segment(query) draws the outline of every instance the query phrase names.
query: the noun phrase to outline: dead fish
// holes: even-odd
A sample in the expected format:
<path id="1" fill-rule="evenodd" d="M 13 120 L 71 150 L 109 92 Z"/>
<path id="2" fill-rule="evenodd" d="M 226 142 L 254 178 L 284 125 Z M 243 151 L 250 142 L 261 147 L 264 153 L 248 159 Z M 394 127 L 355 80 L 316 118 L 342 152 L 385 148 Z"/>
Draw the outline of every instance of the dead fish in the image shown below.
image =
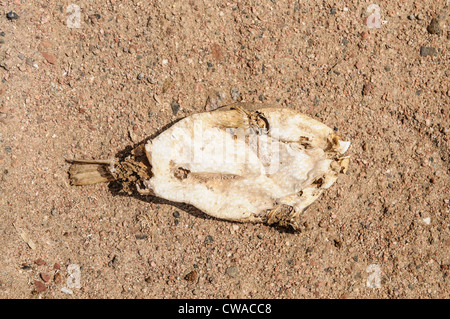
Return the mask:
<path id="1" fill-rule="evenodd" d="M 125 192 L 156 196 L 174 202 L 187 203 L 216 218 L 239 222 L 259 222 L 301 229 L 301 216 L 304 210 L 316 200 L 324 190 L 332 186 L 340 174 L 346 173 L 350 157 L 344 156 L 351 143 L 344 141 L 328 126 L 297 111 L 272 105 L 237 103 L 211 112 L 194 114 L 179 121 L 157 136 L 139 145 L 122 158 L 109 160 L 70 160 L 69 177 L 72 185 L 85 185 L 113 181 L 119 182 Z"/>

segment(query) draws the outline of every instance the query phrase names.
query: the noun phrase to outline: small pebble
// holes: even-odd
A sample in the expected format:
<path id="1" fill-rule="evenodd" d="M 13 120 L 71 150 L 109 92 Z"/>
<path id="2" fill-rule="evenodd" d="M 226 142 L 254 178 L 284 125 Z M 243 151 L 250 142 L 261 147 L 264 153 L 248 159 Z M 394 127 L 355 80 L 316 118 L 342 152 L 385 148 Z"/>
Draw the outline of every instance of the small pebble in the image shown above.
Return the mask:
<path id="1" fill-rule="evenodd" d="M 156 94 L 154 94 L 153 97 L 155 101 L 159 104 L 161 104 L 161 101 L 158 95 Z"/>
<path id="2" fill-rule="evenodd" d="M 51 279 L 51 275 L 44 273 L 40 273 L 40 276 L 44 282 L 49 282 Z"/>
<path id="3" fill-rule="evenodd" d="M 358 69 L 361 69 L 363 67 L 363 63 L 360 61 L 359 61 L 355 63 L 355 67 Z"/>
<path id="4" fill-rule="evenodd" d="M 337 8 L 333 8 L 330 10 L 330 14 L 334 15 L 335 14 L 337 13 Z"/>
<path id="5" fill-rule="evenodd" d="M 213 57 L 217 62 L 221 62 L 223 58 L 223 55 L 221 47 L 216 43 L 214 43 L 211 48 L 211 52 Z"/>
<path id="6" fill-rule="evenodd" d="M 411 20 L 415 20 L 415 16 L 413 14 L 409 14 L 411 15 L 408 15 L 408 19 Z"/>
<path id="7" fill-rule="evenodd" d="M 435 48 L 431 47 L 422 46 L 420 49 L 420 54 L 423 58 L 424 57 L 432 55 L 437 55 L 437 52 Z"/>
<path id="8" fill-rule="evenodd" d="M 240 91 L 236 88 L 231 88 L 231 97 L 233 100 L 234 101 L 239 101 L 241 100 Z"/>
<path id="9" fill-rule="evenodd" d="M 196 281 L 197 277 L 197 272 L 194 270 L 190 272 L 185 276 L 185 280 L 189 282 L 193 282 Z"/>
<path id="10" fill-rule="evenodd" d="M 42 56 L 46 59 L 47 62 L 51 64 L 55 64 L 56 62 L 56 57 L 52 54 L 48 52 L 41 52 Z"/>
<path id="11" fill-rule="evenodd" d="M 169 77 L 164 80 L 162 89 L 162 93 L 166 93 L 173 85 L 174 83 L 172 79 L 172 78 Z"/>
<path id="12" fill-rule="evenodd" d="M 139 73 L 137 77 L 138 80 L 142 80 L 145 76 L 143 73 Z"/>
<path id="13" fill-rule="evenodd" d="M 365 31 L 363 32 L 362 32 L 360 36 L 361 36 L 361 40 L 365 40 L 368 39 L 369 35 L 369 33 Z"/>
<path id="14" fill-rule="evenodd" d="M 428 33 L 433 34 L 440 35 L 442 34 L 442 30 L 440 26 L 439 20 L 437 18 L 433 18 L 430 23 L 427 27 L 427 29 Z"/>
<path id="15" fill-rule="evenodd" d="M 205 244 L 210 244 L 214 242 L 214 240 L 212 236 L 211 235 L 207 235 L 209 236 L 206 236 L 205 241 L 204 240 Z"/>
<path id="16" fill-rule="evenodd" d="M 39 266 L 46 265 L 46 263 L 43 259 L 39 258 L 33 262 Z"/>
<path id="17" fill-rule="evenodd" d="M 226 274 L 233 278 L 237 277 L 239 273 L 239 268 L 236 266 L 231 266 L 226 269 Z"/>
<path id="18" fill-rule="evenodd" d="M 97 13 L 95 14 L 93 14 L 88 17 L 92 19 L 94 18 L 99 19 L 101 18 L 101 15 Z"/>
<path id="19" fill-rule="evenodd" d="M 8 15 L 6 15 L 8 20 L 16 20 L 20 17 L 17 15 L 18 14 L 12 11 L 11 11 L 6 14 Z"/>
<path id="20" fill-rule="evenodd" d="M 58 273 L 55 273 L 54 278 L 53 280 L 55 284 L 58 284 L 62 282 L 62 277 L 60 272 L 56 272 Z"/>
<path id="21" fill-rule="evenodd" d="M 144 239 L 146 239 L 148 236 L 145 234 L 137 234 L 136 233 L 135 238 L 139 240 Z"/>
<path id="22" fill-rule="evenodd" d="M 373 92 L 374 87 L 372 83 L 368 82 L 369 83 L 364 84 L 363 88 L 362 93 L 364 96 L 371 95 Z"/>
<path id="23" fill-rule="evenodd" d="M 177 211 L 176 210 L 173 214 L 173 217 L 178 218 L 180 217 L 180 213 Z"/>
<path id="24" fill-rule="evenodd" d="M 43 283 L 40 281 L 34 281 L 34 284 L 37 292 L 43 292 L 47 290 L 47 288 L 44 283 Z"/>
<path id="25" fill-rule="evenodd" d="M 68 294 L 73 294 L 73 291 L 65 287 L 63 287 L 62 289 L 61 287 L 61 292 Z"/>
<path id="26" fill-rule="evenodd" d="M 220 91 L 213 91 L 208 95 L 205 106 L 205 110 L 208 111 L 212 111 L 224 105 L 224 102 L 226 98 L 226 94 L 224 92 Z"/>
<path id="27" fill-rule="evenodd" d="M 175 115 L 176 115 L 180 108 L 180 106 L 177 102 L 173 101 L 171 104 L 171 108 L 174 116 Z"/>
<path id="28" fill-rule="evenodd" d="M 114 268 L 117 266 L 118 262 L 118 258 L 116 255 L 108 262 L 108 266 Z"/>

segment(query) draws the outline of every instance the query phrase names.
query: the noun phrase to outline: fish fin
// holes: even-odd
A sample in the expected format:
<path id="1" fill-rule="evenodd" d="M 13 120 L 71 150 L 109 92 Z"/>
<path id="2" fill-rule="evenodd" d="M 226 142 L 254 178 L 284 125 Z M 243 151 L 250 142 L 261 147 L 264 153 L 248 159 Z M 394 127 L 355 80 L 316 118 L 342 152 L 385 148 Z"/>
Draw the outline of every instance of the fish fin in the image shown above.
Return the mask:
<path id="1" fill-rule="evenodd" d="M 114 162 L 110 160 L 66 160 L 72 164 L 69 169 L 69 178 L 72 185 L 87 185 L 99 183 L 109 182 L 115 180 L 115 178 L 111 170 L 114 166 Z"/>

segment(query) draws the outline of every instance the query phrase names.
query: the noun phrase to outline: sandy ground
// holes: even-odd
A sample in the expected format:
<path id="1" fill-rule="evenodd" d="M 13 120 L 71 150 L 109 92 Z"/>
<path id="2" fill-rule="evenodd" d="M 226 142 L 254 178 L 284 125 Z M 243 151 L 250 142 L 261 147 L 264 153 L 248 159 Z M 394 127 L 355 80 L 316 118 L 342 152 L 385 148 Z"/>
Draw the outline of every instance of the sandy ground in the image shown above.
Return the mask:
<path id="1" fill-rule="evenodd" d="M 449 33 L 446 1 L 379 1 L 381 28 L 375 28 L 366 11 L 371 1 L 201 1 L 29 1 L 0 1 L 0 130 L 0 298 L 449 298 L 450 253 L 449 218 Z M 69 185 L 66 158 L 107 158 L 153 134 L 175 120 L 204 110 L 209 95 L 219 106 L 237 100 L 274 103 L 303 112 L 337 130 L 344 139 L 352 141 L 350 170 L 305 212 L 305 232 L 295 233 L 260 224 L 241 224 L 215 220 L 181 204 L 173 204 L 156 198 L 121 196 L 105 184 L 83 187 Z M 72 28 L 77 22 L 77 6 L 81 9 L 79 28 Z M 434 16 L 440 23 L 427 28 Z"/>

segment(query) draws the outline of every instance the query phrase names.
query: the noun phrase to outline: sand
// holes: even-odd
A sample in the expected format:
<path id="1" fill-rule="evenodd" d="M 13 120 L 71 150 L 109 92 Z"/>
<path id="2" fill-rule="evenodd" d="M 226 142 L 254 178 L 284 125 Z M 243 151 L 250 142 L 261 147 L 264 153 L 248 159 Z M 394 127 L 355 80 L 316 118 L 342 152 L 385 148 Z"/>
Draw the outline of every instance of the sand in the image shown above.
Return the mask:
<path id="1" fill-rule="evenodd" d="M 359 1 L 216 1 L 31 1 L 0 1 L 0 78 L 0 298 L 448 298 L 450 254 L 449 217 L 449 34 L 446 1 L 380 1 L 380 17 L 366 12 L 369 2 Z M 85 187 L 70 186 L 65 158 L 107 159 L 164 129 L 169 124 L 187 115 L 239 101 L 274 103 L 303 112 L 333 128 L 346 140 L 351 141 L 349 170 L 304 213 L 304 230 L 300 233 L 260 224 L 239 224 L 214 219 L 193 208 L 152 197 L 120 194 L 114 185 L 102 184 Z M 438 18 L 440 25 L 429 27 L 433 18 Z M 7 19 L 12 10 L 19 18 Z"/>

